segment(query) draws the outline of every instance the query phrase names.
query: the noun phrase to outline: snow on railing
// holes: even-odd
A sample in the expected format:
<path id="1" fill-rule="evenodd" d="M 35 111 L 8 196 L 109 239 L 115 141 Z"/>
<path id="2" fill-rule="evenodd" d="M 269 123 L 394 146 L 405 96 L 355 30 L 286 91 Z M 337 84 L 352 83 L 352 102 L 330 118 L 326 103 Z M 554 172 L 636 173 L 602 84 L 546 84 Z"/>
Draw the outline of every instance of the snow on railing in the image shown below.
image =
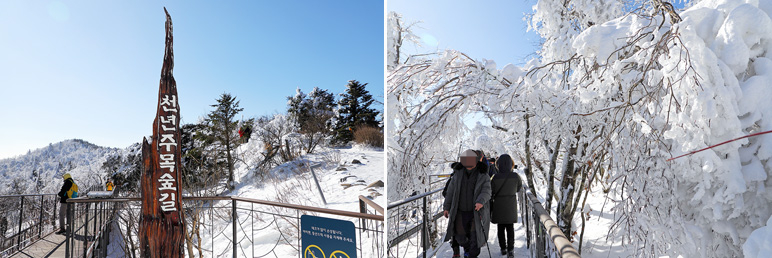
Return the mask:
<path id="1" fill-rule="evenodd" d="M 531 257 L 550 257 L 573 258 L 580 258 L 579 254 L 568 239 L 562 232 L 555 222 L 551 218 L 537 198 L 532 194 L 530 188 L 524 185 L 518 193 L 518 196 L 522 220 L 525 224 L 527 240 L 527 246 L 531 252 Z"/>

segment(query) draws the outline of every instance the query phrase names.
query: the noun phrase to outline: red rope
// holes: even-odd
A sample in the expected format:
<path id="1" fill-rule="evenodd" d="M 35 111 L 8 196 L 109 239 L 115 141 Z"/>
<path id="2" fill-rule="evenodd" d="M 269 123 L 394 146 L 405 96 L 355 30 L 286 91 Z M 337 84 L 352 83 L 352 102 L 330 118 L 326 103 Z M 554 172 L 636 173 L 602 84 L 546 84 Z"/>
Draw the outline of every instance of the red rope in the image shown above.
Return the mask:
<path id="1" fill-rule="evenodd" d="M 667 160 L 668 162 L 682 157 L 692 155 L 696 153 L 716 147 L 721 145 L 735 141 L 742 139 L 760 135 L 770 133 L 772 133 L 772 130 L 769 131 L 759 132 L 730 140 L 714 145 L 698 150 L 687 153 L 674 158 L 671 158 Z"/>

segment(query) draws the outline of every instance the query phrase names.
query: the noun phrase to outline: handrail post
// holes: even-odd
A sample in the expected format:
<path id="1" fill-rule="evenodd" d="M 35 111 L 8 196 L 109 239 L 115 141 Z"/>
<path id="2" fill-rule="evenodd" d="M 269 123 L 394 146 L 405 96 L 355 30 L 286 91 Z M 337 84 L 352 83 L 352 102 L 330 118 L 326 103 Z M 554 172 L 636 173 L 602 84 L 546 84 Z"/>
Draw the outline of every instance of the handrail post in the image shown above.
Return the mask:
<path id="1" fill-rule="evenodd" d="M 88 241 L 88 236 L 89 212 L 89 203 L 85 203 L 85 218 L 84 223 L 83 223 L 85 227 L 83 233 L 84 231 L 83 248 L 83 257 L 85 258 L 87 257 Z"/>
<path id="2" fill-rule="evenodd" d="M 56 230 L 56 227 L 55 227 L 57 219 L 58 219 L 57 206 L 59 206 L 56 201 L 57 201 L 56 197 L 54 197 L 53 203 L 54 208 L 54 212 L 53 212 L 51 217 L 53 220 L 52 226 L 53 224 L 54 226 L 54 230 Z M 63 228 L 65 226 L 63 225 L 59 225 L 59 228 Z"/>
<path id="3" fill-rule="evenodd" d="M 102 224 L 98 224 L 96 223 L 100 221 L 98 220 L 100 217 L 98 211 L 98 205 L 102 204 L 100 203 L 94 203 L 93 220 L 94 229 L 93 227 L 95 242 L 96 240 L 97 235 L 98 237 L 100 227 L 98 226 Z"/>
<path id="4" fill-rule="evenodd" d="M 43 217 L 43 211 L 44 197 L 45 196 L 41 195 L 41 200 L 39 208 L 40 209 L 38 227 L 38 237 L 39 239 L 42 235 Z"/>
<path id="5" fill-rule="evenodd" d="M 428 241 L 427 222 L 429 218 L 428 219 L 427 212 L 427 198 L 423 197 L 423 210 L 422 231 L 422 238 L 423 254 L 423 258 L 427 258 Z"/>
<path id="6" fill-rule="evenodd" d="M 103 204 L 104 203 L 100 202 L 95 204 L 95 238 L 94 240 L 96 244 L 94 244 L 95 247 L 93 251 L 93 254 L 98 254 L 97 250 L 98 250 L 103 247 L 101 246 L 103 235 L 103 226 L 104 220 L 102 210 Z"/>
<path id="7" fill-rule="evenodd" d="M 24 204 L 24 196 L 20 196 L 21 202 L 21 207 L 19 211 L 19 222 L 17 234 L 17 248 L 21 249 L 21 234 L 23 218 Z"/>
<path id="8" fill-rule="evenodd" d="M 102 226 L 100 230 L 100 248 L 99 257 L 106 257 L 107 243 L 107 237 L 109 237 L 109 231 L 108 216 L 107 218 L 109 203 L 103 203 L 100 207 L 100 212 L 102 219 Z"/>
<path id="9" fill-rule="evenodd" d="M 237 228 L 236 224 L 238 221 L 237 215 L 236 200 L 232 198 L 232 218 L 233 222 L 232 227 L 232 233 L 233 253 L 233 257 L 236 258 L 237 256 L 237 248 L 236 250 L 237 240 L 236 238 L 237 234 Z"/>
<path id="10" fill-rule="evenodd" d="M 360 213 L 367 213 L 365 204 L 363 200 L 359 199 L 359 203 Z M 362 229 L 366 230 L 366 224 L 364 223 L 364 219 L 361 218 L 359 219 L 360 223 L 360 231 L 362 231 Z"/>
<path id="11" fill-rule="evenodd" d="M 74 246 L 71 246 L 72 232 L 72 222 L 71 224 L 72 216 L 72 203 L 67 203 L 63 206 L 65 206 L 67 210 L 65 212 L 65 225 L 60 225 L 60 227 L 64 228 L 66 227 L 65 233 L 66 239 L 65 243 L 66 241 L 65 257 L 67 258 L 71 258 L 71 252 L 73 248 L 74 250 Z"/>

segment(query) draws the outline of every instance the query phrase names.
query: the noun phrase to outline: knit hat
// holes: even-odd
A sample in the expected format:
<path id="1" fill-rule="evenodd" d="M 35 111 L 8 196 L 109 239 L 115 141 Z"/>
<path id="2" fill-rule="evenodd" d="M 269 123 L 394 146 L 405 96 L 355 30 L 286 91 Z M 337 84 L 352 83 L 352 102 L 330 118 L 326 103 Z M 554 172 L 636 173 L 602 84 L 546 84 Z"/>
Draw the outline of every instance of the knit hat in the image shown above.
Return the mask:
<path id="1" fill-rule="evenodd" d="M 470 149 L 468 149 L 464 151 L 460 154 L 460 157 L 478 157 L 477 153 Z"/>

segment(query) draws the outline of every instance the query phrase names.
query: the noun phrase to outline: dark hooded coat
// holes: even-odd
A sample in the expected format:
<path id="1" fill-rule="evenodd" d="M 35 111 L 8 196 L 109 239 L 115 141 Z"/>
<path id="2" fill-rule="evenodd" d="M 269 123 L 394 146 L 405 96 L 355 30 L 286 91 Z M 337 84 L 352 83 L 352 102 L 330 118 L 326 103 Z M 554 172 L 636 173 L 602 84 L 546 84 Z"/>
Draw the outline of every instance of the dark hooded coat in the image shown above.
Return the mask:
<path id="1" fill-rule="evenodd" d="M 519 175 L 512 170 L 513 166 L 511 158 L 506 154 L 507 158 L 500 158 L 497 162 L 499 172 L 493 176 L 491 180 L 492 196 L 491 204 L 492 210 L 491 221 L 494 223 L 509 224 L 518 222 L 517 217 L 517 193 L 522 187 L 522 181 Z"/>
<path id="2" fill-rule="evenodd" d="M 490 203 L 491 189 L 490 178 L 488 175 L 489 168 L 488 163 L 478 162 L 476 167 L 472 171 L 472 176 L 468 182 L 474 182 L 474 187 L 473 191 L 475 203 L 480 203 L 484 206 L 478 211 L 474 211 L 474 222 L 478 246 L 482 247 L 487 241 L 490 223 Z M 454 236 L 456 231 L 454 222 L 458 215 L 458 210 L 459 196 L 463 174 L 466 170 L 460 163 L 454 166 L 454 171 L 448 186 L 443 206 L 444 210 L 449 211 L 449 222 L 447 228 L 447 233 L 444 241 L 450 241 Z"/>

